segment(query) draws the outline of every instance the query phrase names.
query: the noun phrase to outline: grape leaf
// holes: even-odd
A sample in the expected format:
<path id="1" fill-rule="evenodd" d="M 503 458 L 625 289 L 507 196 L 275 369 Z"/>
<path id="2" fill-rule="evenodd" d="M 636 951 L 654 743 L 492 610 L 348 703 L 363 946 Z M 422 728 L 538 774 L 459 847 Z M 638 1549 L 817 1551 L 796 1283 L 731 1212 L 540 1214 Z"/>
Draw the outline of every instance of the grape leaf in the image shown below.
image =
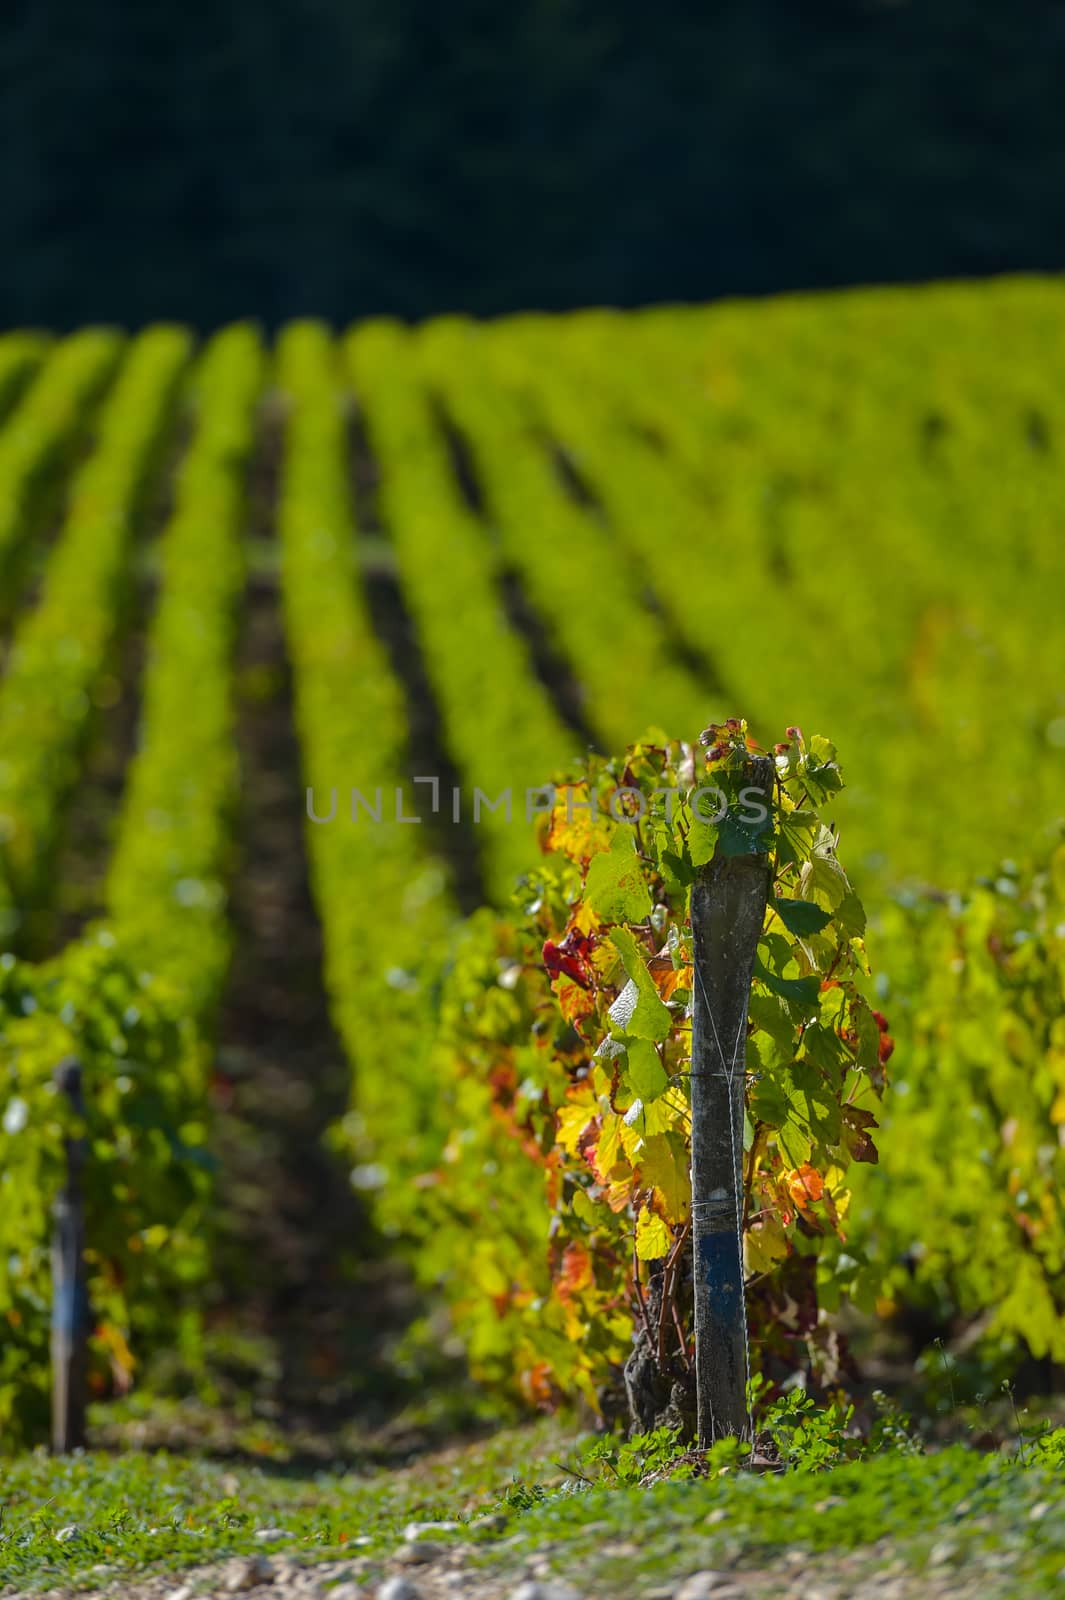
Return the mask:
<path id="1" fill-rule="evenodd" d="M 594 1151 L 594 1166 L 597 1174 L 602 1182 L 607 1182 L 622 1150 L 622 1117 L 609 1112 L 604 1117 L 598 1141 Z"/>
<path id="2" fill-rule="evenodd" d="M 746 1272 L 758 1274 L 767 1272 L 778 1262 L 786 1258 L 790 1252 L 783 1225 L 776 1213 L 769 1213 L 760 1224 L 748 1229 L 744 1238 L 744 1255 Z"/>
<path id="3" fill-rule="evenodd" d="M 718 847 L 722 856 L 727 858 L 751 854 L 765 853 L 769 849 L 772 812 L 767 808 L 765 817 L 759 821 L 746 820 L 739 810 L 730 809 L 717 826 L 718 838 Z"/>
<path id="4" fill-rule="evenodd" d="M 791 1107 L 782 1085 L 773 1079 L 764 1078 L 752 1088 L 750 1100 L 750 1112 L 756 1120 L 776 1129 L 782 1127 L 788 1119 Z"/>
<path id="5" fill-rule="evenodd" d="M 838 793 L 843 787 L 843 780 L 836 758 L 837 753 L 833 744 L 822 735 L 815 735 L 810 739 L 809 752 L 803 769 L 803 781 L 812 800 L 818 805 L 824 805 L 832 794 Z"/>
<path id="6" fill-rule="evenodd" d="M 635 1038 L 627 1046 L 628 1065 L 627 1080 L 630 1088 L 644 1103 L 653 1101 L 668 1088 L 669 1080 L 654 1044 L 650 1040 Z"/>
<path id="7" fill-rule="evenodd" d="M 841 1112 L 837 1097 L 829 1087 L 817 1065 L 801 1057 L 793 1061 L 788 1070 L 789 1083 L 786 1091 L 791 1105 L 813 1136 L 827 1145 L 835 1145 L 841 1137 Z"/>
<path id="8" fill-rule="evenodd" d="M 608 850 L 599 852 L 592 858 L 588 871 L 586 886 L 586 900 L 594 912 L 605 921 L 628 923 L 642 921 L 651 913 L 652 903 L 637 854 L 633 828 L 620 824 L 615 830 Z"/>
<path id="9" fill-rule="evenodd" d="M 660 857 L 660 862 L 663 869 L 674 877 L 683 888 L 688 886 L 694 881 L 694 874 L 691 864 L 680 854 L 670 850 L 663 850 Z M 698 864 L 692 854 L 692 863 Z"/>
<path id="10" fill-rule="evenodd" d="M 718 840 L 718 826 L 693 815 L 687 843 L 689 853 L 693 867 L 699 867 L 709 862 L 714 855 Z"/>
<path id="11" fill-rule="evenodd" d="M 660 998 L 653 977 L 649 971 L 633 934 L 628 928 L 615 928 L 609 936 L 620 955 L 629 981 L 609 1010 L 610 1020 L 632 1038 L 658 1041 L 667 1038 L 673 1024 L 672 1014 Z"/>
<path id="12" fill-rule="evenodd" d="M 644 1207 L 639 1214 L 636 1230 L 636 1253 L 640 1260 L 655 1260 L 667 1255 L 671 1247 L 671 1236 L 669 1228 L 663 1219 Z"/>
<path id="13" fill-rule="evenodd" d="M 877 1126 L 874 1113 L 853 1105 L 846 1105 L 842 1113 L 844 1127 L 843 1140 L 854 1160 L 859 1162 L 878 1163 L 879 1154 L 868 1130 Z"/>
<path id="14" fill-rule="evenodd" d="M 814 812 L 798 810 L 780 816 L 778 826 L 778 861 L 781 866 L 791 863 L 800 863 L 809 860 L 820 824 L 818 816 Z"/>
<path id="15" fill-rule="evenodd" d="M 773 896 L 772 901 L 773 909 L 789 931 L 799 937 L 803 937 L 820 932 L 832 921 L 832 914 L 813 902 L 799 899 L 783 898 Z"/>
<path id="16" fill-rule="evenodd" d="M 560 1106 L 556 1114 L 556 1143 L 571 1156 L 576 1156 L 581 1136 L 595 1115 L 595 1107 L 585 1095 L 580 1101 L 571 1100 Z"/>
<path id="17" fill-rule="evenodd" d="M 838 1092 L 842 1085 L 843 1075 L 850 1062 L 849 1054 L 835 1031 L 819 1022 L 813 1022 L 804 1029 L 802 1046 L 804 1057 L 816 1065 Z"/>
<path id="18" fill-rule="evenodd" d="M 785 1008 L 772 996 L 752 993 L 749 1001 L 748 1014 L 756 1029 L 767 1034 L 779 1051 L 791 1054 L 794 1046 L 795 1026 Z"/>
<path id="19" fill-rule="evenodd" d="M 795 1167 L 800 1166 L 809 1159 L 812 1149 L 812 1142 L 808 1130 L 793 1116 L 789 1115 L 788 1119 L 778 1130 L 776 1136 L 777 1143 L 787 1160 Z"/>
<path id="20" fill-rule="evenodd" d="M 820 988 L 820 979 L 815 975 L 798 978 L 783 978 L 769 971 L 760 960 L 756 960 L 754 971 L 756 977 L 774 993 L 794 1003 L 807 1007 L 817 1007 Z"/>
<path id="21" fill-rule="evenodd" d="M 684 1139 L 675 1133 L 660 1133 L 646 1139 L 639 1158 L 638 1181 L 642 1187 L 653 1188 L 665 1214 L 671 1221 L 681 1222 L 690 1208 L 691 1191 L 689 1161 Z"/>

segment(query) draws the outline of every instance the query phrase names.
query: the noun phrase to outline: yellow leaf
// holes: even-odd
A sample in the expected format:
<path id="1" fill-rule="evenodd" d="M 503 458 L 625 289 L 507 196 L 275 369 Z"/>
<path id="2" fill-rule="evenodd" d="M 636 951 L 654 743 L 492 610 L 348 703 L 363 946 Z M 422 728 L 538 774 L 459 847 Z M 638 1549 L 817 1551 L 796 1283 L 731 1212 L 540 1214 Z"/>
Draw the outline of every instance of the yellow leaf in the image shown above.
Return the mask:
<path id="1" fill-rule="evenodd" d="M 744 1239 L 744 1253 L 746 1272 L 751 1273 L 762 1273 L 771 1270 L 774 1264 L 785 1258 L 789 1252 L 783 1225 L 778 1215 L 774 1213 L 767 1216 L 761 1223 L 748 1229 Z"/>
<path id="2" fill-rule="evenodd" d="M 571 1156 L 576 1157 L 578 1142 L 584 1130 L 595 1115 L 595 1102 L 589 1094 L 579 1099 L 570 1099 L 559 1108 L 556 1115 L 556 1144 Z"/>
<path id="3" fill-rule="evenodd" d="M 665 1221 L 646 1208 L 641 1209 L 636 1228 L 636 1253 L 640 1260 L 654 1260 L 666 1256 L 670 1250 L 672 1241 L 670 1231 Z"/>
<path id="4" fill-rule="evenodd" d="M 624 1124 L 621 1117 L 612 1113 L 606 1113 L 603 1118 L 602 1126 L 594 1157 L 594 1164 L 601 1182 L 607 1182 L 621 1152 Z"/>
<path id="5" fill-rule="evenodd" d="M 841 1218 L 847 1215 L 851 1198 L 851 1192 L 847 1184 L 845 1170 L 836 1166 L 828 1166 L 823 1173 L 825 1193 L 830 1195 L 837 1214 Z"/>
<path id="6" fill-rule="evenodd" d="M 666 1217 L 673 1222 L 682 1222 L 687 1216 L 691 1199 L 690 1176 L 687 1154 L 680 1136 L 658 1133 L 646 1139 L 639 1161 L 638 1175 L 640 1186 L 654 1189 L 656 1199 Z"/>
<path id="7" fill-rule="evenodd" d="M 621 1148 L 630 1165 L 636 1162 L 644 1144 L 644 1138 L 642 1130 L 643 1114 L 642 1108 L 631 1122 L 627 1122 L 623 1119 L 619 1132 L 619 1136 Z M 626 1114 L 631 1116 L 631 1110 Z"/>
<path id="8" fill-rule="evenodd" d="M 581 783 L 560 789 L 551 815 L 546 838 L 546 848 L 550 851 L 561 851 L 574 861 L 582 861 L 609 847 L 611 828 L 608 820 L 600 810 L 596 799 L 588 807 L 589 793 L 587 783 Z"/>

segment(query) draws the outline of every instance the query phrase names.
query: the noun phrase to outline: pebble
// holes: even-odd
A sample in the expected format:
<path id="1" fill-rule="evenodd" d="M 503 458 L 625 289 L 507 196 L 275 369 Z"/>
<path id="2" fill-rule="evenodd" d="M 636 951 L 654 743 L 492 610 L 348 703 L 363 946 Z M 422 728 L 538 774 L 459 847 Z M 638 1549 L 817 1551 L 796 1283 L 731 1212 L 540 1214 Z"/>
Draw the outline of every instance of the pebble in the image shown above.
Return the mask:
<path id="1" fill-rule="evenodd" d="M 422 1593 L 410 1580 L 402 1576 L 394 1576 L 385 1580 L 378 1588 L 376 1600 L 422 1600 Z"/>
<path id="2" fill-rule="evenodd" d="M 266 1527 L 255 1530 L 254 1537 L 257 1541 L 271 1541 L 289 1537 L 287 1530 L 274 1527 Z"/>
<path id="3" fill-rule="evenodd" d="M 358 1584 L 354 1582 L 343 1582 L 328 1591 L 327 1600 L 366 1600 L 366 1591 Z"/>
<path id="4" fill-rule="evenodd" d="M 190 1585 L 184 1585 L 170 1592 L 165 1598 L 165 1600 L 192 1600 L 194 1591 Z"/>
<path id="5" fill-rule="evenodd" d="M 733 1575 L 722 1571 L 708 1569 L 689 1575 L 674 1592 L 674 1600 L 715 1600 L 719 1597 L 724 1600 L 725 1591 L 736 1592 L 736 1587 Z"/>
<path id="6" fill-rule="evenodd" d="M 80 1532 L 80 1527 L 76 1524 L 72 1524 L 63 1527 L 58 1530 L 54 1536 L 56 1541 L 62 1543 L 69 1542 L 79 1536 Z"/>
<path id="7" fill-rule="evenodd" d="M 393 1560 L 402 1565 L 421 1565 L 429 1563 L 441 1557 L 445 1552 L 445 1546 L 427 1539 L 418 1539 L 399 1548 L 394 1554 Z"/>
<path id="8" fill-rule="evenodd" d="M 271 1581 L 274 1576 L 274 1567 L 266 1557 L 260 1555 L 236 1561 L 229 1569 L 224 1580 L 224 1592 L 229 1593 L 236 1593 L 251 1589 Z"/>

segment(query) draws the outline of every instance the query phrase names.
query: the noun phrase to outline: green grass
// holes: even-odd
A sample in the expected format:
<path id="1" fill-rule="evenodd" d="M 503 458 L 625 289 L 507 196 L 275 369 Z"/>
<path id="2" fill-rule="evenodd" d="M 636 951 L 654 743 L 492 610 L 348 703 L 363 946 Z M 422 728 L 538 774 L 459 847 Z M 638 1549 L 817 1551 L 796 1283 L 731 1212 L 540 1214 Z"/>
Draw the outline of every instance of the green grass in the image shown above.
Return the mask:
<path id="1" fill-rule="evenodd" d="M 1040 1465 L 1030 1444 L 1024 1457 L 983 1454 L 956 1444 L 929 1455 L 890 1453 L 823 1472 L 758 1475 L 732 1470 L 700 1480 L 666 1481 L 644 1488 L 581 1481 L 596 1469 L 581 1455 L 588 1442 L 557 1423 L 543 1423 L 423 1457 L 395 1471 L 364 1461 L 318 1470 L 280 1459 L 236 1464 L 141 1450 L 114 1457 L 98 1453 L 57 1461 L 40 1454 L 9 1464 L 4 1473 L 0 1582 L 30 1592 L 47 1587 L 93 1587 L 104 1565 L 115 1574 L 207 1564 L 240 1553 L 283 1551 L 307 1562 L 350 1557 L 355 1571 L 372 1580 L 382 1572 L 410 1520 L 470 1520 L 489 1510 L 502 1514 L 499 1527 L 439 1535 L 440 1541 L 472 1544 L 469 1567 L 503 1579 L 537 1556 L 557 1573 L 596 1596 L 645 1596 L 701 1568 L 736 1568 L 756 1588 L 788 1567 L 848 1574 L 848 1583 L 894 1562 L 900 1571 L 965 1572 L 989 1595 L 1049 1594 L 1065 1569 L 1065 1486 L 1059 1466 Z M 254 1535 L 261 1528 L 284 1529 L 284 1538 L 263 1542 Z M 57 1533 L 73 1526 L 77 1534 L 58 1541 Z"/>

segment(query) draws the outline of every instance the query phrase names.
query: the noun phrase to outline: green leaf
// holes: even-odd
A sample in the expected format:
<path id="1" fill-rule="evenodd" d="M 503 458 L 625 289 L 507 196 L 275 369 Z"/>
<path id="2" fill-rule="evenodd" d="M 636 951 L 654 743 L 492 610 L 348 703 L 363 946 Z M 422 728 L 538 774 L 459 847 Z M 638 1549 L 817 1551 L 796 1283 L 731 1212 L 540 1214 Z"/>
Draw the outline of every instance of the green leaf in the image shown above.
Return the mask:
<path id="1" fill-rule="evenodd" d="M 816 1022 L 807 1026 L 803 1034 L 803 1055 L 815 1065 L 838 1089 L 842 1083 L 844 1073 L 850 1062 L 849 1054 L 833 1029 Z"/>
<path id="2" fill-rule="evenodd" d="M 810 1133 L 827 1145 L 837 1144 L 841 1136 L 841 1110 L 837 1099 L 818 1068 L 813 1062 L 800 1058 L 792 1063 L 788 1071 L 789 1083 L 787 1093 L 795 1112 L 807 1126 Z"/>
<path id="3" fill-rule="evenodd" d="M 666 1090 L 670 1080 L 662 1065 L 658 1052 L 650 1040 L 636 1038 L 627 1045 L 628 1068 L 627 1077 L 628 1086 L 645 1103 L 652 1102 Z"/>
<path id="4" fill-rule="evenodd" d="M 779 817 L 778 826 L 778 861 L 781 866 L 792 863 L 802 863 L 809 860 L 820 825 L 819 819 L 814 812 L 798 810 Z"/>
<path id="5" fill-rule="evenodd" d="M 789 1117 L 790 1103 L 780 1083 L 775 1080 L 766 1078 L 755 1084 L 751 1091 L 750 1104 L 751 1112 L 755 1119 L 774 1128 L 781 1128 Z"/>
<path id="6" fill-rule="evenodd" d="M 811 798 L 819 805 L 825 804 L 829 797 L 843 789 L 843 779 L 836 761 L 836 749 L 830 741 L 822 736 L 816 735 L 811 738 L 803 775 L 804 784 Z"/>
<path id="7" fill-rule="evenodd" d="M 760 822 L 751 822 L 743 820 L 740 815 L 730 810 L 718 825 L 718 845 L 721 855 L 728 858 L 752 854 L 765 854 L 770 846 L 770 816 Z"/>
<path id="8" fill-rule="evenodd" d="M 831 850 L 818 848 L 811 854 L 804 867 L 801 877 L 801 886 L 803 897 L 813 900 L 834 915 L 850 890 L 850 884 L 842 867 Z"/>
<path id="9" fill-rule="evenodd" d="M 662 867 L 677 880 L 681 887 L 688 887 L 694 880 L 694 874 L 691 863 L 678 853 L 666 850 L 662 852 L 661 861 Z"/>
<path id="10" fill-rule="evenodd" d="M 788 1119 L 779 1128 L 776 1136 L 778 1144 L 791 1167 L 799 1167 L 809 1160 L 813 1147 L 809 1132 L 795 1116 L 789 1114 Z"/>
<path id="11" fill-rule="evenodd" d="M 774 993 L 792 1002 L 807 1007 L 816 1008 L 820 991 L 820 979 L 815 975 L 798 978 L 783 978 L 769 971 L 760 960 L 755 962 L 754 975 Z"/>
<path id="12" fill-rule="evenodd" d="M 748 1014 L 756 1029 L 767 1034 L 779 1051 L 786 1052 L 790 1058 L 794 1046 L 795 1024 L 787 1011 L 774 996 L 752 993 L 749 1001 Z"/>
<path id="13" fill-rule="evenodd" d="M 620 824 L 615 830 L 608 850 L 597 854 L 591 859 L 586 884 L 586 900 L 590 907 L 603 921 L 628 923 L 643 921 L 651 912 L 652 902 L 637 853 L 633 828 Z"/>
<path id="14" fill-rule="evenodd" d="M 858 1042 L 856 1056 L 857 1066 L 861 1069 L 875 1074 L 879 1066 L 879 1051 L 880 1033 L 871 1009 L 862 996 L 855 995 L 851 1001 L 849 1017 L 851 1027 L 858 1033 Z"/>
<path id="15" fill-rule="evenodd" d="M 860 937 L 864 935 L 866 928 L 866 915 L 862 904 L 858 896 L 852 888 L 848 887 L 847 891 L 836 910 L 834 920 L 849 936 Z"/>
<path id="16" fill-rule="evenodd" d="M 773 896 L 772 901 L 773 908 L 789 931 L 800 938 L 821 932 L 832 920 L 831 914 L 813 902 L 799 899 L 783 898 Z"/>
<path id="17" fill-rule="evenodd" d="M 631 1038 L 659 1041 L 666 1038 L 672 1027 L 672 1014 L 662 1001 L 634 936 L 628 928 L 615 928 L 610 935 L 610 940 L 621 956 L 629 981 L 609 1010 L 611 1021 Z"/>
<path id="18" fill-rule="evenodd" d="M 697 816 L 693 816 L 688 836 L 687 847 L 694 867 L 705 865 L 713 858 L 717 846 L 718 836 L 718 828 L 716 824 L 700 820 Z"/>

